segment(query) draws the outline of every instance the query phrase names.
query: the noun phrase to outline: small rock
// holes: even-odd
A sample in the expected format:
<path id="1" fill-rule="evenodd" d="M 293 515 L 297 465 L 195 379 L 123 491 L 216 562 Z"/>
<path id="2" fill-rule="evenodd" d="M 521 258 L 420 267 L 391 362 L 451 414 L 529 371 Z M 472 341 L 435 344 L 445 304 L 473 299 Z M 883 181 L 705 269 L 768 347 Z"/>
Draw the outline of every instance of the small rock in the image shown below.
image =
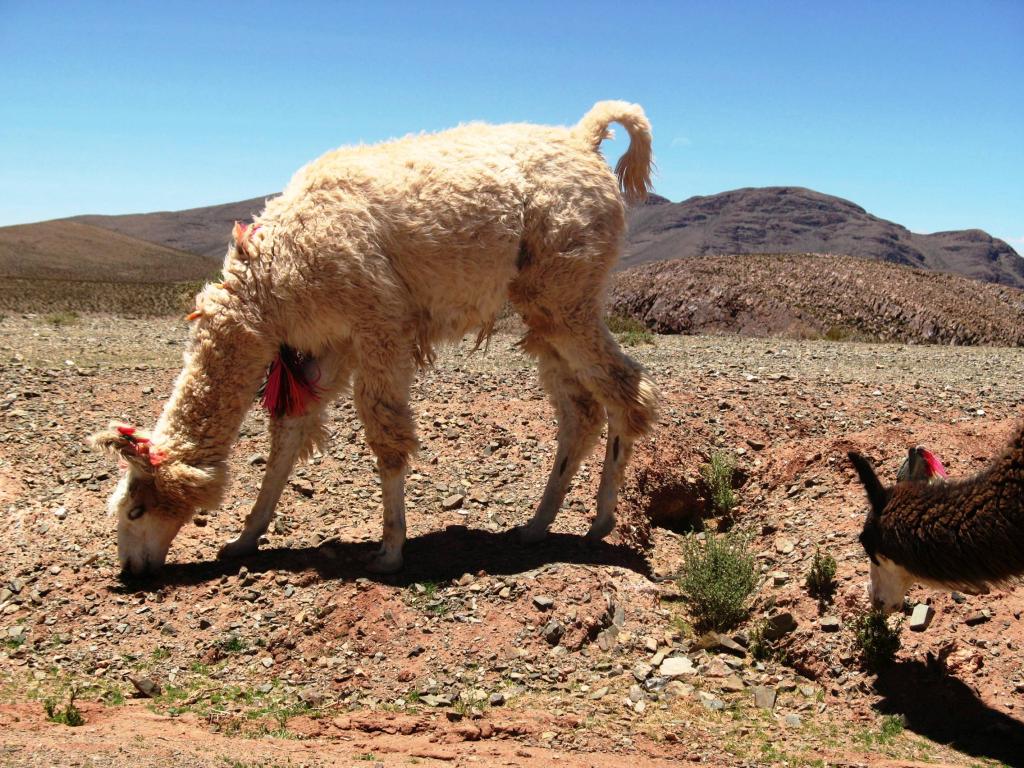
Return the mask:
<path id="1" fill-rule="evenodd" d="M 310 499 L 314 494 L 314 487 L 308 480 L 297 478 L 291 481 L 292 486 L 298 493 Z"/>
<path id="2" fill-rule="evenodd" d="M 552 645 L 558 645 L 565 632 L 564 628 L 558 620 L 552 619 L 543 628 L 542 633 L 546 641 Z"/>
<path id="3" fill-rule="evenodd" d="M 60 520 L 64 520 L 67 516 L 67 509 L 63 506 L 59 506 L 53 510 L 53 513 L 56 518 Z"/>
<path id="4" fill-rule="evenodd" d="M 634 665 L 632 672 L 633 676 L 638 682 L 642 682 L 648 678 L 653 672 L 653 665 L 641 661 Z"/>
<path id="5" fill-rule="evenodd" d="M 551 609 L 554 605 L 554 600 L 551 596 L 544 595 L 533 596 L 533 602 L 536 607 L 541 610 L 544 611 Z"/>
<path id="6" fill-rule="evenodd" d="M 746 686 L 742 679 L 737 675 L 730 675 L 722 680 L 721 687 L 724 691 L 736 692 L 744 690 Z"/>
<path id="7" fill-rule="evenodd" d="M 252 466 L 266 465 L 266 457 L 259 453 L 248 456 L 247 463 Z"/>
<path id="8" fill-rule="evenodd" d="M 162 693 L 162 689 L 160 685 L 148 677 L 136 678 L 128 677 L 129 680 L 140 694 L 146 698 L 154 698 L 159 697 Z"/>
<path id="9" fill-rule="evenodd" d="M 724 701 L 713 695 L 702 690 L 699 694 L 700 701 L 703 706 L 710 711 L 720 711 L 724 709 L 725 705 Z"/>
<path id="10" fill-rule="evenodd" d="M 659 675 L 668 678 L 674 678 L 686 675 L 694 674 L 696 670 L 691 660 L 685 656 L 676 656 L 665 659 L 662 663 L 659 669 Z"/>
<path id="11" fill-rule="evenodd" d="M 789 574 L 783 571 L 773 571 L 770 575 L 772 579 L 774 586 L 782 586 L 788 583 L 790 578 Z"/>
<path id="12" fill-rule="evenodd" d="M 830 615 L 821 618 L 820 623 L 820 628 L 825 632 L 838 632 L 841 627 L 841 622 L 839 618 L 835 616 Z"/>
<path id="13" fill-rule="evenodd" d="M 776 696 L 776 692 L 774 688 L 767 686 L 754 686 L 753 691 L 754 703 L 756 707 L 763 709 L 773 709 L 775 704 Z"/>
<path id="14" fill-rule="evenodd" d="M 778 553 L 783 554 L 788 554 L 793 553 L 795 546 L 793 542 L 784 538 L 778 538 L 775 543 L 775 548 Z"/>
<path id="15" fill-rule="evenodd" d="M 763 631 L 763 638 L 771 642 L 777 640 L 796 629 L 797 623 L 792 614 L 788 612 L 782 612 L 769 617 L 766 622 Z"/>
<path id="16" fill-rule="evenodd" d="M 629 700 L 634 704 L 644 700 L 644 693 L 639 685 L 633 684 L 630 689 L 628 695 Z"/>
<path id="17" fill-rule="evenodd" d="M 453 494 L 442 500 L 442 510 L 449 511 L 461 508 L 465 499 L 464 495 L 460 494 Z"/>
<path id="18" fill-rule="evenodd" d="M 973 613 L 965 619 L 964 623 L 969 626 L 974 626 L 986 622 L 992 617 L 988 610 L 981 610 Z"/>
<path id="19" fill-rule="evenodd" d="M 802 723 L 801 718 L 799 714 L 792 713 L 788 714 L 784 717 L 784 722 L 787 727 L 800 727 Z"/>
<path id="20" fill-rule="evenodd" d="M 754 450 L 757 451 L 763 450 L 766 446 L 764 442 L 752 439 L 747 439 L 746 442 L 749 447 Z"/>
<path id="21" fill-rule="evenodd" d="M 490 695 L 488 699 L 489 706 L 495 707 L 504 705 L 506 701 L 505 696 L 499 692 L 495 692 Z"/>
<path id="22" fill-rule="evenodd" d="M 918 603 L 913 610 L 909 622 L 909 627 L 911 631 L 922 632 L 929 626 L 934 616 L 934 609 L 930 605 L 923 603 Z"/>

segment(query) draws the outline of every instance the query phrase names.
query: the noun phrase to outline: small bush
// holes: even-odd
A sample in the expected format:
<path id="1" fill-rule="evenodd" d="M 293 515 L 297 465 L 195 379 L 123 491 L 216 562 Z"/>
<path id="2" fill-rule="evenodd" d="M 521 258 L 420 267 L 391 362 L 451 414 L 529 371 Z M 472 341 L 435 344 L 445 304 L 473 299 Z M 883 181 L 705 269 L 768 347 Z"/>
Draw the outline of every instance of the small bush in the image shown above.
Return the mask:
<path id="1" fill-rule="evenodd" d="M 701 473 L 710 494 L 710 500 L 715 514 L 728 517 L 736 506 L 737 502 L 733 489 L 733 480 L 735 469 L 735 460 L 730 454 L 722 452 L 712 452 L 710 462 L 702 467 Z"/>
<path id="2" fill-rule="evenodd" d="M 895 620 L 891 625 L 881 611 L 869 611 L 855 618 L 852 624 L 855 635 L 855 642 L 864 665 L 870 669 L 877 670 L 892 662 L 901 646 L 900 630 L 902 623 L 902 617 Z"/>
<path id="3" fill-rule="evenodd" d="M 72 690 L 67 704 L 62 710 L 58 706 L 58 702 L 53 698 L 47 698 L 44 702 L 44 708 L 48 720 L 52 722 L 72 727 L 84 725 L 85 720 L 80 711 L 75 705 L 74 702 L 76 695 L 76 691 Z"/>
<path id="4" fill-rule="evenodd" d="M 636 346 L 640 344 L 654 344 L 654 335 L 641 321 L 628 316 L 613 314 L 606 317 L 606 323 L 609 329 L 619 340 L 625 346 Z"/>
<path id="5" fill-rule="evenodd" d="M 680 591 L 688 598 L 697 626 L 702 629 L 728 630 L 740 623 L 747 614 L 747 600 L 756 586 L 755 564 L 745 536 L 737 532 L 730 532 L 716 536 L 708 532 L 703 539 L 693 535 L 687 536 L 682 542 L 684 563 L 679 582 Z"/>
<path id="6" fill-rule="evenodd" d="M 57 312 L 49 314 L 45 318 L 47 323 L 55 327 L 62 327 L 74 324 L 78 322 L 79 318 L 78 314 L 73 311 L 66 311 L 62 312 Z"/>
<path id="7" fill-rule="evenodd" d="M 806 586 L 810 595 L 824 601 L 830 599 L 836 588 L 835 580 L 836 568 L 836 560 L 827 552 L 822 554 L 817 547 L 806 579 Z"/>

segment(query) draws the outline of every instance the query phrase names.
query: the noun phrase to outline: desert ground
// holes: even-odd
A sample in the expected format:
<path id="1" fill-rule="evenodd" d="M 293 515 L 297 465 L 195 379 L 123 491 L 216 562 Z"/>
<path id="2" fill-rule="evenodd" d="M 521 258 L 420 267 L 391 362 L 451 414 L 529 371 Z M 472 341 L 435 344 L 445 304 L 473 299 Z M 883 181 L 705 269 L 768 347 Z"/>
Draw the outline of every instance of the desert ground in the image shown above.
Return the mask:
<path id="1" fill-rule="evenodd" d="M 0 319 L 0 606 L 0 766 L 173 766 L 241 768 L 288 766 L 653 766 L 887 766 L 1024 764 L 1024 589 L 973 597 L 913 588 L 908 603 L 930 602 L 936 616 L 922 633 L 903 623 L 898 658 L 876 674 L 856 654 L 850 622 L 866 609 L 867 560 L 856 538 L 867 503 L 845 456 L 852 448 L 868 454 L 891 481 L 909 445 L 924 444 L 939 454 L 953 477 L 975 473 L 1007 441 L 1024 411 L 1024 349 L 895 345 L 730 336 L 659 336 L 631 348 L 659 382 L 664 398 L 658 429 L 638 445 L 633 477 L 654 467 L 671 480 L 670 493 L 652 510 L 630 491 L 620 503 L 620 529 L 601 545 L 584 544 L 600 467 L 597 454 L 584 466 L 547 543 L 525 548 L 508 532 L 531 515 L 553 458 L 554 418 L 511 326 L 474 354 L 468 344 L 448 348 L 413 388 L 422 447 L 407 482 L 409 533 L 405 571 L 374 577 L 362 567 L 380 532 L 379 485 L 353 409 L 344 397 L 332 409 L 330 449 L 295 471 L 261 553 L 245 560 L 217 562 L 216 549 L 237 532 L 257 490 L 268 445 L 265 415 L 253 408 L 234 452 L 228 500 L 182 529 L 161 575 L 144 583 L 119 581 L 113 521 L 104 509 L 119 468 L 85 446 L 86 436 L 113 419 L 151 425 L 172 387 L 188 330 L 183 319 L 17 314 Z M 680 541 L 708 508 L 699 471 L 716 450 L 737 460 L 735 529 L 748 532 L 760 577 L 747 621 L 723 638 L 698 633 L 675 578 L 683 564 Z M 803 583 L 816 549 L 836 557 L 838 586 L 833 601 L 819 604 Z M 776 654 L 759 661 L 748 648 L 755 626 L 788 613 L 795 621 Z M 72 695 L 85 723 L 72 727 L 46 715 L 63 712 Z"/>

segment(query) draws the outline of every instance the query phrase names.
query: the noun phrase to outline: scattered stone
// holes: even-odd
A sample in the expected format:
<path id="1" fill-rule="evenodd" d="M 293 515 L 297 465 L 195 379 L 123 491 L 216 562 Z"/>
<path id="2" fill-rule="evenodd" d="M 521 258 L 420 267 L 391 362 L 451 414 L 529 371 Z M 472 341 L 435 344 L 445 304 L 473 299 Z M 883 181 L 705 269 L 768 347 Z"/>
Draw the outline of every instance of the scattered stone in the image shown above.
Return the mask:
<path id="1" fill-rule="evenodd" d="M 753 450 L 758 451 L 762 450 L 767 446 L 764 442 L 757 440 L 748 438 L 746 441 L 747 445 Z"/>
<path id="2" fill-rule="evenodd" d="M 551 596 L 544 595 L 533 596 L 533 602 L 536 607 L 541 610 L 544 611 L 551 609 L 554 605 L 554 600 Z"/>
<path id="3" fill-rule="evenodd" d="M 774 587 L 782 586 L 788 583 L 790 578 L 789 573 L 782 571 L 775 571 L 770 574 Z"/>
<path id="4" fill-rule="evenodd" d="M 784 717 L 784 722 L 787 727 L 792 727 L 796 728 L 801 726 L 802 722 L 799 714 L 792 713 L 788 714 Z"/>
<path id="5" fill-rule="evenodd" d="M 988 621 L 991 617 L 991 613 L 986 609 L 976 611 L 966 618 L 963 622 L 968 626 L 975 626 Z"/>
<path id="6" fill-rule="evenodd" d="M 639 682 L 643 682 L 652 674 L 654 667 L 650 664 L 641 661 L 634 665 L 632 672 L 635 679 Z"/>
<path id="7" fill-rule="evenodd" d="M 788 612 L 782 612 L 768 617 L 762 633 L 765 640 L 772 642 L 780 639 L 786 634 L 796 629 L 797 623 L 792 614 Z"/>
<path id="8" fill-rule="evenodd" d="M 465 500 L 465 496 L 461 494 L 453 494 L 442 500 L 442 510 L 449 511 L 461 508 Z"/>
<path id="9" fill-rule="evenodd" d="M 829 615 L 821 618 L 820 621 L 820 628 L 825 632 L 838 632 L 841 627 L 841 622 L 838 616 Z"/>
<path id="10" fill-rule="evenodd" d="M 610 651 L 617 645 L 619 632 L 617 627 L 613 626 L 599 633 L 597 637 L 597 641 L 599 648 L 603 651 Z"/>
<path id="11" fill-rule="evenodd" d="M 659 670 L 659 675 L 668 678 L 674 678 L 695 673 L 696 669 L 691 660 L 685 656 L 677 656 L 666 658 L 661 664 Z"/>
<path id="12" fill-rule="evenodd" d="M 774 708 L 776 699 L 776 690 L 769 686 L 754 686 L 753 691 L 754 703 L 756 707 L 770 710 Z"/>
<path id="13" fill-rule="evenodd" d="M 500 692 L 496 692 L 489 695 L 488 701 L 489 705 L 493 707 L 502 706 L 506 703 L 505 695 Z"/>
<path id="14" fill-rule="evenodd" d="M 922 632 L 929 626 L 934 616 L 934 610 L 931 605 L 923 603 L 918 603 L 913 610 L 909 622 L 909 627 L 911 631 Z"/>
<path id="15" fill-rule="evenodd" d="M 775 541 L 775 548 L 777 552 L 784 555 L 788 555 L 794 551 L 795 546 L 793 542 L 784 538 L 780 538 Z"/>
<path id="16" fill-rule="evenodd" d="M 557 619 L 552 619 L 543 628 L 542 633 L 546 641 L 552 645 L 558 645 L 565 632 L 563 625 Z"/>
<path id="17" fill-rule="evenodd" d="M 146 677 L 136 679 L 129 676 L 129 680 L 140 694 L 146 698 L 155 698 L 162 695 L 162 689 L 160 685 L 150 678 Z"/>
<path id="18" fill-rule="evenodd" d="M 721 686 L 722 690 L 732 692 L 738 692 L 744 690 L 746 686 L 742 679 L 737 675 L 730 675 L 722 680 Z"/>
<path id="19" fill-rule="evenodd" d="M 251 466 L 260 466 L 266 464 L 266 457 L 262 454 L 256 453 L 248 456 L 247 463 Z"/>
<path id="20" fill-rule="evenodd" d="M 292 488 L 306 498 L 311 498 L 314 494 L 314 488 L 311 482 L 302 478 L 296 478 L 291 481 Z"/>
<path id="21" fill-rule="evenodd" d="M 699 694 L 699 700 L 704 707 L 710 711 L 719 711 L 723 710 L 726 703 L 719 698 L 705 691 L 701 691 Z"/>

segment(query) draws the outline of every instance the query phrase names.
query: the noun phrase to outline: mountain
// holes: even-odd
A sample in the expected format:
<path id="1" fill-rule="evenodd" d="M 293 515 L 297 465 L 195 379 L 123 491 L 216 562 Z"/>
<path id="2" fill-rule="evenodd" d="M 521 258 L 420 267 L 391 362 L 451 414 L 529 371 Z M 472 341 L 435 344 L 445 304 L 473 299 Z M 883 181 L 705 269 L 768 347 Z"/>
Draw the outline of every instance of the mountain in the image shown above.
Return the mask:
<path id="1" fill-rule="evenodd" d="M 1024 288 L 1024 261 L 1008 244 L 977 229 L 918 235 L 895 223 L 873 216 L 850 201 L 800 187 L 766 187 L 740 189 L 673 203 L 658 195 L 630 211 L 627 248 L 618 268 L 625 269 L 645 263 L 706 254 L 773 253 L 829 253 L 859 256 L 928 270 L 957 273 L 974 279 Z"/>
<path id="2" fill-rule="evenodd" d="M 979 283 L 958 275 L 938 273 L 861 258 L 823 254 L 747 255 L 706 255 L 648 263 L 615 274 L 610 295 L 611 312 L 636 318 L 655 331 L 666 333 L 738 333 L 744 335 L 952 344 L 1024 346 L 1024 291 L 1009 286 Z"/>
<path id="3" fill-rule="evenodd" d="M 233 221 L 247 221 L 262 210 L 269 195 L 226 204 L 176 211 L 106 216 L 96 215 L 85 215 L 74 217 L 67 220 L 112 230 L 139 239 L 161 244 L 169 247 L 214 259 L 220 264 L 225 254 L 229 243 Z"/>
<path id="4" fill-rule="evenodd" d="M 217 272 L 217 265 L 204 257 L 76 221 L 59 220 L 0 228 L 0 278 L 123 282 L 128 283 L 156 283 L 204 279 Z"/>

